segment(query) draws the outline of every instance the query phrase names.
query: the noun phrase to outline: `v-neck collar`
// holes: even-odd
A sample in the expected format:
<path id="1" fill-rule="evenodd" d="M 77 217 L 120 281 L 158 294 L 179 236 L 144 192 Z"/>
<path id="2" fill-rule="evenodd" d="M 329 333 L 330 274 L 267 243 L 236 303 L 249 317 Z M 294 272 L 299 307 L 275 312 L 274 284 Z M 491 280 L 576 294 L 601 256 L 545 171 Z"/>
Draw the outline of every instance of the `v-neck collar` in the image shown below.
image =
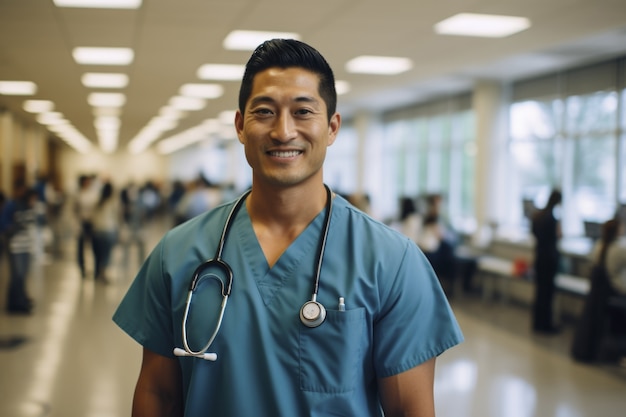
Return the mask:
<path id="1" fill-rule="evenodd" d="M 298 279 L 302 277 L 311 281 L 316 267 L 315 262 L 317 257 L 318 247 L 325 210 L 321 211 L 294 240 L 281 255 L 274 265 L 270 268 L 253 228 L 245 203 L 240 210 L 237 221 L 242 226 L 237 229 L 237 243 L 242 249 L 248 267 L 251 271 L 265 304 L 270 304 L 277 291 L 288 283 L 290 279 Z"/>

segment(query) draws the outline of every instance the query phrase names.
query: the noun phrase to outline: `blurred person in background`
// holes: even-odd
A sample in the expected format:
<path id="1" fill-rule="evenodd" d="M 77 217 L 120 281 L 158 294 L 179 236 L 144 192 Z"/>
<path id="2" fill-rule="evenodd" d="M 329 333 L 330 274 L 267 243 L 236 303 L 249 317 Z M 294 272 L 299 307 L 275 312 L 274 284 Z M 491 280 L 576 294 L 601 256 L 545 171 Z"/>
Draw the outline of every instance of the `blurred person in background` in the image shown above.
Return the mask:
<path id="1" fill-rule="evenodd" d="M 112 252 L 117 242 L 122 218 L 122 211 L 117 197 L 114 193 L 113 185 L 109 182 L 105 182 L 101 189 L 99 200 L 94 208 L 92 217 L 93 231 L 93 239 L 95 262 L 95 279 L 105 283 L 110 283 L 111 281 L 108 271 L 110 265 Z"/>
<path id="2" fill-rule="evenodd" d="M 562 196 L 559 190 L 553 189 L 544 208 L 535 212 L 532 217 L 531 230 L 535 240 L 534 253 L 535 294 L 532 315 L 532 328 L 535 332 L 546 333 L 555 333 L 559 330 L 553 322 L 553 303 L 555 288 L 555 281 L 559 266 L 560 254 L 558 247 L 558 243 L 562 236 L 560 223 L 555 216 L 555 208 L 561 204 Z"/>
<path id="3" fill-rule="evenodd" d="M 78 237 L 77 242 L 77 260 L 82 278 L 86 278 L 87 273 L 85 261 L 85 247 L 87 244 L 93 252 L 93 212 L 99 198 L 98 191 L 93 176 L 87 175 L 80 175 L 78 181 L 78 190 L 74 200 L 74 213 L 79 223 Z"/>
<path id="4" fill-rule="evenodd" d="M 6 242 L 8 253 L 10 275 L 7 294 L 7 312 L 15 314 L 30 314 L 34 306 L 33 301 L 27 291 L 27 280 L 37 236 L 36 230 L 37 226 L 37 214 L 35 208 L 37 201 L 37 191 L 33 188 L 29 188 L 24 180 L 17 180 L 14 186 L 14 196 L 4 205 L 0 218 L 0 228 Z"/>

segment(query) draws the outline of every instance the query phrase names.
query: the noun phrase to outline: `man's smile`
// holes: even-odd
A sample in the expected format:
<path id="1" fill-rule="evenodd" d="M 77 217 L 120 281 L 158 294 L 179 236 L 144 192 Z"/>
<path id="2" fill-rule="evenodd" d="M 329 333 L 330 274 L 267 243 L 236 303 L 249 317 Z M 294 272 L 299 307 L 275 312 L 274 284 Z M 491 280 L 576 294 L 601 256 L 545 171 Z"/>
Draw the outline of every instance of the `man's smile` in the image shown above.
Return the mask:
<path id="1" fill-rule="evenodd" d="M 270 156 L 282 158 L 290 158 L 295 157 L 303 153 L 302 151 L 296 150 L 289 150 L 285 151 L 269 151 L 268 153 Z"/>

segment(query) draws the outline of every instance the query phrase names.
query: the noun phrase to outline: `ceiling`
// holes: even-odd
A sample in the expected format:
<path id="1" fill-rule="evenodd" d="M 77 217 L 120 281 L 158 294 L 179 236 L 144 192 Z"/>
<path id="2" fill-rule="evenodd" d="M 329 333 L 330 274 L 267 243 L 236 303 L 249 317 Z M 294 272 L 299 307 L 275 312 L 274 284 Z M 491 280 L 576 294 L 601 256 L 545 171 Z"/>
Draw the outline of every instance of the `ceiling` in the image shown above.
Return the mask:
<path id="1" fill-rule="evenodd" d="M 477 80 L 513 80 L 626 54 L 626 0 L 318 0 L 312 3 L 284 0 L 145 0 L 138 10 L 59 8 L 50 0 L 0 0 L 0 80 L 34 81 L 38 87 L 35 99 L 52 100 L 58 110 L 86 137 L 97 144 L 92 108 L 86 102 L 91 91 L 80 83 L 84 72 L 125 72 L 130 78 L 124 92 L 128 98 L 122 110 L 118 151 L 126 151 L 126 146 L 185 83 L 201 82 L 196 75 L 199 66 L 209 63 L 244 64 L 251 52 L 225 50 L 221 43 L 231 30 L 263 30 L 296 32 L 306 42 L 320 50 L 334 69 L 336 78 L 350 82 L 351 92 L 339 97 L 339 108 L 345 119 L 361 111 L 382 111 L 462 91 L 469 91 Z M 459 12 L 487 13 L 528 17 L 532 23 L 531 28 L 509 37 L 496 39 L 437 35 L 433 30 L 434 24 Z M 394 76 L 349 74 L 344 69 L 346 62 L 359 55 L 405 56 L 414 60 L 413 70 Z M 79 65 L 72 58 L 72 49 L 79 46 L 131 47 L 135 52 L 135 59 L 129 67 L 99 67 Z M 235 110 L 239 85 L 237 81 L 223 82 L 224 96 L 209 101 L 203 110 L 192 112 L 162 138 L 190 128 L 226 110 Z M 0 95 L 0 108 L 8 109 L 22 120 L 33 120 L 35 116 L 22 110 L 23 97 Z"/>

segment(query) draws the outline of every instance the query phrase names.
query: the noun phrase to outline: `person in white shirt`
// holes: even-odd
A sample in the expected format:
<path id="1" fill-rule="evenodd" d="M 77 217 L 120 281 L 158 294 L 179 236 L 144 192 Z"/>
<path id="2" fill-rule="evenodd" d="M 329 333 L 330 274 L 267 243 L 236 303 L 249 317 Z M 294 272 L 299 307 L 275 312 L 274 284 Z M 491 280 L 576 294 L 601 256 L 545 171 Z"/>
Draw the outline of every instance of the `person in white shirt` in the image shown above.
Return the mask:
<path id="1" fill-rule="evenodd" d="M 118 235 L 122 217 L 122 211 L 118 200 L 113 192 L 113 187 L 110 182 L 106 182 L 103 186 L 101 191 L 100 198 L 94 209 L 92 218 L 93 226 L 93 240 L 95 260 L 95 279 L 106 283 L 110 282 L 107 270 L 110 264 L 111 256 L 114 247 L 118 239 Z"/>
<path id="2" fill-rule="evenodd" d="M 85 244 L 87 241 L 93 250 L 93 225 L 92 221 L 93 211 L 98 199 L 98 195 L 93 184 L 93 178 L 82 174 L 79 178 L 79 189 L 74 204 L 74 210 L 80 224 L 77 245 L 77 260 L 80 270 L 82 278 L 86 278 L 86 270 L 84 252 Z"/>

